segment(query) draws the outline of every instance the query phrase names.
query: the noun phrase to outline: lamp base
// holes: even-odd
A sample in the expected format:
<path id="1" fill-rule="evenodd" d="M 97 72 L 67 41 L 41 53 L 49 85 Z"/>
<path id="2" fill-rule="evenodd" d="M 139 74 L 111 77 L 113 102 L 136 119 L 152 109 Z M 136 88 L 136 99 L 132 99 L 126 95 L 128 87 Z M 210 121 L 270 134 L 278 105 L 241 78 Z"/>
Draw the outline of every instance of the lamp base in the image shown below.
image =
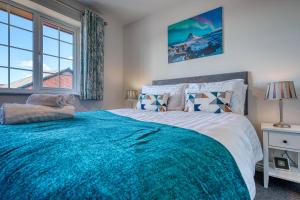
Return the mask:
<path id="1" fill-rule="evenodd" d="M 291 128 L 291 125 L 287 124 L 283 122 L 279 122 L 272 125 L 275 127 L 282 128 Z"/>

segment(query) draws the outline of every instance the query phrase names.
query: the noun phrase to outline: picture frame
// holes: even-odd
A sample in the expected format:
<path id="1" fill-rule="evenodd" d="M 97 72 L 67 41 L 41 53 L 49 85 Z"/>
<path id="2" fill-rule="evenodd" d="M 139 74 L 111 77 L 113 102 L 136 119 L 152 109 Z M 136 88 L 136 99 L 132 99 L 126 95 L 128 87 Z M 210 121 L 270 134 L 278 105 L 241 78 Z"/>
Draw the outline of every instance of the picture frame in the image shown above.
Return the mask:
<path id="1" fill-rule="evenodd" d="M 194 59 L 223 54 L 223 6 L 215 9 L 205 12 L 193 17 L 184 20 L 168 26 L 168 63 L 174 63 Z"/>
<path id="2" fill-rule="evenodd" d="M 290 171 L 290 164 L 289 159 L 281 157 L 274 157 L 273 162 L 274 162 L 274 166 L 276 169 Z"/>

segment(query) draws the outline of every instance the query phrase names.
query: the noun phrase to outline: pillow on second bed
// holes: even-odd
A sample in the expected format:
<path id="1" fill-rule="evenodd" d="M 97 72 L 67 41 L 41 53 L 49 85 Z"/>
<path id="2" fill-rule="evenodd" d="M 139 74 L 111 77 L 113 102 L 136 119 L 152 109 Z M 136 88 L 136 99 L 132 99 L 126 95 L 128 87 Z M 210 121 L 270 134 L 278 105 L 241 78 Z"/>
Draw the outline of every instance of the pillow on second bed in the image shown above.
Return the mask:
<path id="1" fill-rule="evenodd" d="M 232 96 L 232 92 L 227 91 L 225 92 L 211 92 L 191 93 L 187 93 L 186 96 L 185 111 L 187 112 L 202 111 L 206 112 L 217 113 L 232 112 L 230 105 L 231 98 Z"/>
<path id="2" fill-rule="evenodd" d="M 136 108 L 140 110 L 147 110 L 159 112 L 167 112 L 169 94 L 156 95 L 150 94 L 140 94 L 138 98 L 138 102 L 137 103 Z"/>

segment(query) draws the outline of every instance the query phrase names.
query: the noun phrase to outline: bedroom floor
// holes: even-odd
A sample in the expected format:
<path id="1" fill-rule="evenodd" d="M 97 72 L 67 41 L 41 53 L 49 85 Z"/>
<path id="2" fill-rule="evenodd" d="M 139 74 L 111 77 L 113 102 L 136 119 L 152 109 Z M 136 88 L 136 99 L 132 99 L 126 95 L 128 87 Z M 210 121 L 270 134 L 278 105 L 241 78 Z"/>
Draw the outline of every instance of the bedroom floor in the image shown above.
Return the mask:
<path id="1" fill-rule="evenodd" d="M 255 200 L 300 200 L 300 184 L 293 183 L 288 181 L 278 179 L 270 177 L 269 188 L 267 189 L 266 190 L 263 186 L 263 173 L 259 172 L 257 172 L 255 177 L 257 193 Z"/>

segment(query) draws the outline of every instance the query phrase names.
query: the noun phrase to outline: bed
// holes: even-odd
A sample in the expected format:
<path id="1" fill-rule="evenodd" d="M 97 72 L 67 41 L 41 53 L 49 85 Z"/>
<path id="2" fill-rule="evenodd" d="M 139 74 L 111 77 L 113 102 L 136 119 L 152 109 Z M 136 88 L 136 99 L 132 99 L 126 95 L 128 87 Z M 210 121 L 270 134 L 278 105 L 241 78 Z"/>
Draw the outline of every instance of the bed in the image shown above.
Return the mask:
<path id="1" fill-rule="evenodd" d="M 254 199 L 255 193 L 254 175 L 256 162 L 262 159 L 261 148 L 254 128 L 245 116 L 232 113 L 224 113 L 217 115 L 212 113 L 172 111 L 166 112 L 152 112 L 129 109 L 119 109 L 115 110 L 78 113 L 74 119 L 13 126 L 0 126 L 0 199 L 167 199 Z M 235 73 L 223 75 L 217 75 L 217 81 L 241 77 L 246 81 L 245 73 Z M 162 84 L 187 81 L 187 79 L 155 81 L 154 84 Z M 192 77 L 193 81 L 199 80 L 208 81 L 202 77 Z"/>

